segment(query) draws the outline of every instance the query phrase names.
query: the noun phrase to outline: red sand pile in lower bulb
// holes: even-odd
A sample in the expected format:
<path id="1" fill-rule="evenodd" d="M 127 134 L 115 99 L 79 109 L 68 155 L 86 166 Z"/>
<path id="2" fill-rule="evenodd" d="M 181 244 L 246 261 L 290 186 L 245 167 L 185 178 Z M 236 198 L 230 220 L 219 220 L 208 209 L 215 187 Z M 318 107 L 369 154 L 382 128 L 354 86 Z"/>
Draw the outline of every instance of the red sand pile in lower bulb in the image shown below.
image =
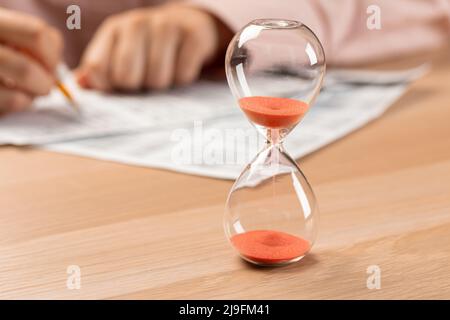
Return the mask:
<path id="1" fill-rule="evenodd" d="M 263 264 L 276 264 L 290 261 L 306 254 L 310 248 L 310 243 L 306 240 L 301 238 L 284 232 L 268 230 L 255 230 L 234 235 L 231 239 L 231 242 L 240 253 L 244 257 L 255 262 Z"/>
<path id="2" fill-rule="evenodd" d="M 269 128 L 289 128 L 297 124 L 308 110 L 308 104 L 298 100 L 287 98 L 256 96 L 249 97 L 246 97 L 239 99 L 239 104 L 242 110 L 253 123 Z"/>

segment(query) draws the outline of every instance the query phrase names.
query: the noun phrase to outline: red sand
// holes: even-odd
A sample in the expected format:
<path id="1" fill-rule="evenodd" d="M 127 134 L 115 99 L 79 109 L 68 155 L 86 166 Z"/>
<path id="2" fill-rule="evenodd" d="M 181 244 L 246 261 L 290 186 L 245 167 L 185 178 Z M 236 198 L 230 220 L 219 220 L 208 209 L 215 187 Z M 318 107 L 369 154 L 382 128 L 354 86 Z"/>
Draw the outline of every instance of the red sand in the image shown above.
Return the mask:
<path id="1" fill-rule="evenodd" d="M 243 256 L 253 261 L 268 264 L 272 264 L 286 262 L 304 255 L 310 248 L 310 245 L 308 241 L 301 238 L 284 232 L 267 230 L 256 230 L 235 235 L 231 238 L 231 242 L 240 253 Z"/>
<path id="2" fill-rule="evenodd" d="M 293 126 L 298 123 L 307 111 L 309 105 L 301 101 L 288 98 L 269 97 L 259 96 L 253 96 L 251 97 L 246 97 L 239 99 L 239 104 L 241 108 L 250 120 L 257 124 L 270 128 L 288 128 Z"/>

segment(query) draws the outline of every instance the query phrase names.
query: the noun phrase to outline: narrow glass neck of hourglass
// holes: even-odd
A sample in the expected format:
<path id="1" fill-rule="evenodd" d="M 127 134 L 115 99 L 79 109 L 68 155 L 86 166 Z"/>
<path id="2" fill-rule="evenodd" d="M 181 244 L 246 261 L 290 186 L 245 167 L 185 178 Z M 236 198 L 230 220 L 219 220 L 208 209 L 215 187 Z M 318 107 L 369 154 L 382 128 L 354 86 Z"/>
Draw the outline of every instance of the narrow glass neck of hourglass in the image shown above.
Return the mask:
<path id="1" fill-rule="evenodd" d="M 267 129 L 267 136 L 266 145 L 269 146 L 276 146 L 280 149 L 282 149 L 283 145 L 282 145 L 284 138 L 285 134 L 283 131 L 283 129 Z"/>
<path id="2" fill-rule="evenodd" d="M 280 161 L 280 156 L 283 151 L 283 140 L 284 136 L 282 130 L 283 129 L 267 129 L 267 134 L 266 147 L 269 151 L 270 149 L 269 155 L 271 167 L 275 167 L 278 168 Z"/>

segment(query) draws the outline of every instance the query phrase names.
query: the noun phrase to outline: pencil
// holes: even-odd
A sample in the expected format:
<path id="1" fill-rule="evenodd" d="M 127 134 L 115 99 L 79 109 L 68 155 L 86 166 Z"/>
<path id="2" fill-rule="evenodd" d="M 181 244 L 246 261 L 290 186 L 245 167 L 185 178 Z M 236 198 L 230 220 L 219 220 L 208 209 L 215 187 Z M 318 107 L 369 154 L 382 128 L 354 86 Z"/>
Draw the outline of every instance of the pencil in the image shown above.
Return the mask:
<path id="1" fill-rule="evenodd" d="M 56 77 L 56 85 L 60 91 L 65 97 L 68 101 L 74 110 L 79 114 L 81 114 L 81 110 L 73 97 L 73 96 L 67 88 L 57 76 Z M 27 49 L 23 48 L 20 48 L 14 45 L 10 46 L 14 48 L 34 59 L 39 62 L 41 62 L 34 54 Z"/>
<path id="2" fill-rule="evenodd" d="M 69 102 L 73 109 L 78 113 L 82 112 L 81 111 L 78 105 L 75 101 L 72 94 L 70 92 L 62 82 L 58 79 L 56 79 L 56 84 L 61 93 L 64 95 Z"/>

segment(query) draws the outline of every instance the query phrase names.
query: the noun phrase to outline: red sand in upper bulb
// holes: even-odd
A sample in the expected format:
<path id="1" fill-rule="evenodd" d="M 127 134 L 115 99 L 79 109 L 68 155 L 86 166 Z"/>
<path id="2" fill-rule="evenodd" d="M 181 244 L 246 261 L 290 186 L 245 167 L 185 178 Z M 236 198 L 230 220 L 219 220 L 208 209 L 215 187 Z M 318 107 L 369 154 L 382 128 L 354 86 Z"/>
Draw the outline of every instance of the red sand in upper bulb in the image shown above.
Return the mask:
<path id="1" fill-rule="evenodd" d="M 231 239 L 231 242 L 240 253 L 243 256 L 255 262 L 266 264 L 274 264 L 289 261 L 302 256 L 310 249 L 310 243 L 306 240 L 301 238 L 284 232 L 268 230 L 255 230 L 234 235 Z"/>
<path id="2" fill-rule="evenodd" d="M 289 128 L 297 124 L 308 110 L 308 104 L 301 101 L 288 98 L 269 97 L 261 96 L 253 96 L 249 97 L 246 97 L 239 99 L 239 104 L 241 108 L 250 120 L 259 125 L 270 128 Z"/>

